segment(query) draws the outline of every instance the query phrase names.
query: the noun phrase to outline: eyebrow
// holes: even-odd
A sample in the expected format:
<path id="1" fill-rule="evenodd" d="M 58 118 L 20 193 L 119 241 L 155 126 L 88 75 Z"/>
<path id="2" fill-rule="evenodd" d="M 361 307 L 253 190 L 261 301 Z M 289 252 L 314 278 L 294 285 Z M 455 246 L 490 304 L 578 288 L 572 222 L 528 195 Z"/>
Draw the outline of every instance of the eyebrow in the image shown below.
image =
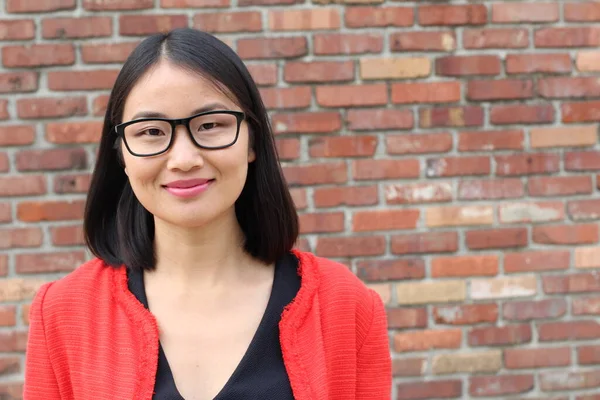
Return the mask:
<path id="1" fill-rule="evenodd" d="M 209 103 L 201 107 L 194 110 L 190 115 L 198 114 L 204 112 L 216 110 L 228 110 L 228 108 L 221 103 L 215 102 L 213 103 Z M 134 120 L 141 118 L 168 118 L 165 113 L 150 111 L 142 111 L 135 114 L 131 119 Z"/>

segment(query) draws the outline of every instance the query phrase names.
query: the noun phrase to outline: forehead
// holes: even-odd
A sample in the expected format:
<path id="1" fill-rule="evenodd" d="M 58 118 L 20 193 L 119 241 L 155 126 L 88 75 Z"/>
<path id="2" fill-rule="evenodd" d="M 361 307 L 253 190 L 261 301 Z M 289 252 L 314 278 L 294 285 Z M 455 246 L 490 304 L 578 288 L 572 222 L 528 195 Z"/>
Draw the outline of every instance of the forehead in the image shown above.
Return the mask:
<path id="1" fill-rule="evenodd" d="M 212 103 L 221 103 L 228 109 L 238 109 L 231 97 L 226 95 L 223 90 L 213 82 L 200 75 L 166 61 L 161 61 L 142 76 L 132 88 L 125 101 L 123 112 L 123 121 L 129 120 L 136 114 L 143 112 L 152 112 L 161 113 L 173 118 L 178 118 L 190 115 L 193 111 Z"/>

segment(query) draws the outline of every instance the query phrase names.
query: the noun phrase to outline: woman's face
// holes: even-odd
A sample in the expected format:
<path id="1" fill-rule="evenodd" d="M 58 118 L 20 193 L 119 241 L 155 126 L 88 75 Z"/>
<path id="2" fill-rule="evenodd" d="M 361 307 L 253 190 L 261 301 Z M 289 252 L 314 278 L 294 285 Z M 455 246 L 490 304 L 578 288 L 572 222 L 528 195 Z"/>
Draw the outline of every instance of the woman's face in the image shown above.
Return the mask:
<path id="1" fill-rule="evenodd" d="M 126 172 L 135 195 L 143 206 L 157 218 L 167 223 L 188 228 L 201 226 L 235 210 L 233 207 L 245 184 L 249 162 L 254 161 L 254 153 L 249 147 L 249 135 L 247 123 L 242 121 L 238 138 L 233 146 L 217 150 L 202 149 L 194 145 L 184 125 L 178 125 L 173 134 L 173 143 L 166 153 L 149 157 L 138 157 L 130 154 L 125 145 L 121 145 Z M 208 81 L 167 61 L 161 61 L 136 83 L 126 100 L 123 113 L 123 123 L 152 114 L 166 118 L 186 118 L 207 107 L 223 110 L 241 111 L 240 107 Z M 130 130 L 127 137 L 138 141 L 139 147 L 146 142 L 149 146 L 161 140 L 162 126 L 149 124 L 134 132 Z M 218 119 L 199 120 L 192 129 L 196 135 L 209 143 L 220 123 Z"/>

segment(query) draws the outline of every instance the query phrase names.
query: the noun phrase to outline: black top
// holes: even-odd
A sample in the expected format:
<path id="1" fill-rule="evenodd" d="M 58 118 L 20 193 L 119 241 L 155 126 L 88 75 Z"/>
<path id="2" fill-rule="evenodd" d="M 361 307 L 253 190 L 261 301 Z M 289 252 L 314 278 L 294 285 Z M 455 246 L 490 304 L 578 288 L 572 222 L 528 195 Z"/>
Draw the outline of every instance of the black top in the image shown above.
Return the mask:
<path id="1" fill-rule="evenodd" d="M 294 255 L 289 254 L 276 263 L 273 286 L 267 306 L 258 328 L 247 350 L 239 364 L 225 385 L 213 400 L 236 400 L 253 399 L 294 400 L 288 376 L 283 361 L 279 338 L 279 323 L 283 310 L 295 297 L 300 287 L 301 279 L 297 272 L 298 261 Z M 153 400 L 184 400 L 177 389 L 169 365 L 159 340 L 159 353 Z M 148 310 L 148 303 L 145 291 L 143 275 L 142 271 L 133 271 L 128 268 L 128 288 Z"/>

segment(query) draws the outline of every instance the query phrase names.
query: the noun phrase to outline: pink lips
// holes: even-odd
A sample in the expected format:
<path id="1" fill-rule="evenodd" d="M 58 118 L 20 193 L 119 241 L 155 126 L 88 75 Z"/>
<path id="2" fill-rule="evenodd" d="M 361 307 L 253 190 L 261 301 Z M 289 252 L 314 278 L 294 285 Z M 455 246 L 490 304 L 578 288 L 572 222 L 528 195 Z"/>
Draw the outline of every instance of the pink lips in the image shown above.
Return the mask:
<path id="1" fill-rule="evenodd" d="M 194 179 L 190 180 L 182 180 L 171 182 L 164 186 L 167 191 L 175 196 L 187 198 L 188 197 L 192 197 L 204 192 L 213 181 L 212 179 Z"/>

